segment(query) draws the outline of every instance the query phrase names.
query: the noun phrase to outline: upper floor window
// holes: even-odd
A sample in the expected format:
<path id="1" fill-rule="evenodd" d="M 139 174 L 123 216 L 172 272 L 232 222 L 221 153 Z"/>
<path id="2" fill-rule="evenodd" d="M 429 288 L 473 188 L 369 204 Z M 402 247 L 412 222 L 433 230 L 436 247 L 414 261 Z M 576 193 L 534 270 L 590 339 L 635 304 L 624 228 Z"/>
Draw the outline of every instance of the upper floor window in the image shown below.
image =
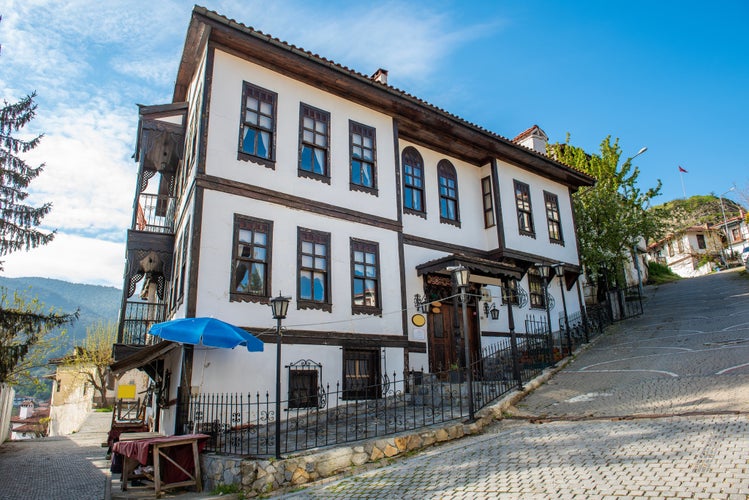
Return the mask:
<path id="1" fill-rule="evenodd" d="M 329 133 L 330 113 L 317 109 L 302 103 L 300 107 L 300 140 L 299 175 L 320 179 L 328 183 L 330 182 L 329 166 Z"/>
<path id="2" fill-rule="evenodd" d="M 668 251 L 668 255 L 669 257 L 673 257 L 675 253 L 674 250 L 673 242 L 668 242 L 667 247 Z M 700 236 L 699 234 L 697 239 L 698 241 L 698 247 L 699 245 L 699 236 Z"/>
<path id="3" fill-rule="evenodd" d="M 352 313 L 360 313 L 381 314 L 379 254 L 378 244 L 361 240 L 351 239 L 351 268 L 352 290 Z"/>
<path id="4" fill-rule="evenodd" d="M 732 236 L 732 241 L 735 242 L 739 241 L 741 240 L 741 236 L 739 228 L 733 228 L 731 232 Z"/>
<path id="5" fill-rule="evenodd" d="M 331 311 L 330 290 L 329 254 L 330 244 L 330 233 L 298 228 L 298 292 L 297 303 L 300 308 L 313 308 Z"/>
<path id="6" fill-rule="evenodd" d="M 518 226 L 520 234 L 536 237 L 533 223 L 529 185 L 515 180 L 514 184 L 518 222 Z"/>
<path id="7" fill-rule="evenodd" d="M 271 258 L 272 228 L 273 222 L 239 215 L 235 215 L 234 226 L 234 242 L 231 293 L 231 299 L 257 301 L 261 299 L 267 299 L 270 295 L 270 278 L 269 274 Z"/>
<path id="8" fill-rule="evenodd" d="M 495 225 L 495 219 L 493 207 L 493 197 L 491 177 L 486 177 L 482 178 L 481 183 L 483 207 L 484 211 L 484 217 L 485 229 Z"/>
<path id="9" fill-rule="evenodd" d="M 696 236 L 697 244 L 699 249 L 706 249 L 706 245 L 705 236 L 702 234 L 697 234 Z M 671 255 L 673 255 L 672 252 Z"/>
<path id="10" fill-rule="evenodd" d="M 682 238 L 679 238 L 677 241 L 677 249 L 679 253 L 683 253 L 684 251 L 684 242 Z"/>
<path id="11" fill-rule="evenodd" d="M 402 155 L 404 210 L 406 212 L 424 216 L 426 212 L 425 203 L 424 180 L 424 172 L 423 161 L 421 156 L 416 149 L 409 147 L 404 150 Z"/>
<path id="12" fill-rule="evenodd" d="M 273 167 L 275 143 L 276 111 L 277 94 L 244 81 L 242 103 L 242 115 L 239 146 L 239 159 L 251 159 L 263 163 L 267 166 Z"/>
<path id="13" fill-rule="evenodd" d="M 546 293 L 543 280 L 538 272 L 534 269 L 529 269 L 528 274 L 528 281 L 530 301 L 530 306 L 533 308 L 546 308 Z"/>
<path id="14" fill-rule="evenodd" d="M 544 191 L 544 196 L 546 211 L 548 229 L 550 242 L 554 243 L 563 244 L 562 230 L 561 225 L 559 206 L 557 195 Z"/>
<path id="15" fill-rule="evenodd" d="M 362 124 L 351 121 L 349 122 L 350 142 L 350 179 L 351 189 L 354 189 L 377 194 L 376 171 L 376 152 L 375 129 Z"/>
<path id="16" fill-rule="evenodd" d="M 448 160 L 441 160 L 438 164 L 438 178 L 440 202 L 440 221 L 442 222 L 459 225 L 459 211 L 458 194 L 457 175 L 454 167 Z"/>

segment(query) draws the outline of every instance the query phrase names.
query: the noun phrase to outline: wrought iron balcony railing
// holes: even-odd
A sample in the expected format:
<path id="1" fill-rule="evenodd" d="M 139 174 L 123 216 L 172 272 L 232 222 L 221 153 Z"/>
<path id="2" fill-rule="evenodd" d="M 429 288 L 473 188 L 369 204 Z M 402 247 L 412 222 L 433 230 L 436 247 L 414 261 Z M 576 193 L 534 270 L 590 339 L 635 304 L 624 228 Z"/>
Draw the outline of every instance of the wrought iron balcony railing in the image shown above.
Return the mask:
<path id="1" fill-rule="evenodd" d="M 142 346 L 155 344 L 159 341 L 152 336 L 148 332 L 151 326 L 156 323 L 164 321 L 166 308 L 166 304 L 162 303 L 158 303 L 137 301 L 128 301 L 125 305 L 125 311 L 121 322 L 122 328 L 118 339 L 118 343 L 132 345 L 138 345 Z"/>
<path id="2" fill-rule="evenodd" d="M 135 217 L 133 223 L 133 229 L 140 231 L 160 233 L 173 233 L 174 225 L 174 215 L 176 199 L 170 196 L 141 193 L 138 198 Z"/>

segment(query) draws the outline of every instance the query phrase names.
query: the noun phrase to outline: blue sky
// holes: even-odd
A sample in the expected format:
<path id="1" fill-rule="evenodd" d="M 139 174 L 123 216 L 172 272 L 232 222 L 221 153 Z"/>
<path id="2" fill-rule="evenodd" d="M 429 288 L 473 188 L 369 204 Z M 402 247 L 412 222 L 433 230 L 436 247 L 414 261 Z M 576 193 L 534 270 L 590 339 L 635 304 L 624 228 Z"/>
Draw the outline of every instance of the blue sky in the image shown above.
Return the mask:
<path id="1" fill-rule="evenodd" d="M 442 0 L 397 2 L 221 0 L 201 3 L 210 9 L 368 75 L 380 67 L 388 69 L 390 84 L 510 139 L 535 123 L 545 130 L 552 142 L 563 141 L 569 132 L 572 143 L 594 153 L 605 136 L 618 137 L 625 158 L 647 145 L 648 151 L 634 161 L 641 171 L 639 185 L 644 189 L 664 181 L 659 203 L 682 197 L 682 177 L 686 194 L 721 194 L 736 186 L 726 197 L 749 206 L 749 161 L 746 154 L 749 101 L 749 3 L 743 0 L 716 2 L 612 2 L 541 0 L 533 2 Z M 48 247 L 5 257 L 4 276 L 39 276 L 121 287 L 126 229 L 130 225 L 137 167 L 131 158 L 134 149 L 138 104 L 169 103 L 193 3 L 177 1 L 5 0 L 0 8 L 0 97 L 12 102 L 35 89 L 38 93 L 38 114 L 28 132 L 44 132 L 43 144 L 29 156 L 29 162 L 46 163 L 46 170 L 31 186 L 31 202 L 55 204 L 44 225 L 59 232 Z M 680 177 L 679 164 L 689 172 Z"/>

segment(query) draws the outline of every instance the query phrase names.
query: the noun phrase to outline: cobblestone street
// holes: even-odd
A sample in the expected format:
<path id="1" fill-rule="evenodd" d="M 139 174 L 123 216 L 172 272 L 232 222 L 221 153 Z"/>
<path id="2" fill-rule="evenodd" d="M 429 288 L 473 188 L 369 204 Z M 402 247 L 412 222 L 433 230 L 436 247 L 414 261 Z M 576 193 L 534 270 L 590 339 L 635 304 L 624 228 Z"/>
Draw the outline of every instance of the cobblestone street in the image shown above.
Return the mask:
<path id="1" fill-rule="evenodd" d="M 544 385 L 518 403 L 509 418 L 493 426 L 492 431 L 435 448 L 387 466 L 284 495 L 289 498 L 520 498 L 524 499 L 573 498 L 749 498 L 749 321 L 749 279 L 735 270 L 648 289 L 648 299 L 643 317 L 617 324 Z"/>
<path id="2" fill-rule="evenodd" d="M 61 500 L 65 499 L 86 500 L 99 500 L 104 498 L 106 486 L 109 476 L 109 462 L 106 458 L 106 448 L 102 448 L 101 443 L 106 441 L 107 432 L 111 423 L 111 413 L 91 413 L 81 432 L 65 437 L 54 437 L 16 442 L 8 441 L 0 446 L 0 500 L 37 499 Z"/>

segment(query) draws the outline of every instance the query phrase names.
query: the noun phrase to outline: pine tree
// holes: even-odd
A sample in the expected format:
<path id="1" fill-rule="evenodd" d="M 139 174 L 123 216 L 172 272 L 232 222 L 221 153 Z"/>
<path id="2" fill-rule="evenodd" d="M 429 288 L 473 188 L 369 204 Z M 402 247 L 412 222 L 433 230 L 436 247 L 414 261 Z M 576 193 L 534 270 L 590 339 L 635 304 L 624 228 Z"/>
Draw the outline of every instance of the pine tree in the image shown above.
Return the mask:
<path id="1" fill-rule="evenodd" d="M 27 140 L 22 139 L 16 136 L 35 116 L 37 106 L 34 100 L 36 93 L 32 93 L 15 103 L 9 104 L 6 100 L 0 110 L 0 256 L 19 250 L 29 250 L 48 243 L 54 238 L 54 232 L 44 232 L 37 229 L 43 218 L 51 211 L 52 203 L 46 203 L 39 207 L 33 207 L 24 203 L 28 196 L 27 187 L 43 171 L 44 163 L 34 168 L 18 155 L 29 152 L 39 144 L 42 134 Z"/>
<path id="2" fill-rule="evenodd" d="M 21 250 L 27 251 L 50 242 L 54 237 L 54 232 L 43 232 L 37 228 L 51 209 L 51 203 L 46 203 L 38 208 L 25 203 L 30 182 L 41 174 L 44 164 L 35 167 L 31 166 L 20 156 L 34 149 L 41 142 L 42 134 L 29 139 L 19 138 L 22 129 L 35 117 L 37 106 L 34 100 L 36 96 L 35 92 L 14 103 L 8 103 L 5 99 L 0 110 L 0 256 Z M 67 314 L 56 311 L 44 312 L 37 300 L 27 300 L 17 295 L 10 301 L 4 289 L 0 294 L 0 383 L 17 379 L 19 373 L 28 372 L 29 361 L 36 358 L 33 351 L 43 349 L 45 336 L 56 327 L 72 322 L 78 317 L 78 312 Z"/>

